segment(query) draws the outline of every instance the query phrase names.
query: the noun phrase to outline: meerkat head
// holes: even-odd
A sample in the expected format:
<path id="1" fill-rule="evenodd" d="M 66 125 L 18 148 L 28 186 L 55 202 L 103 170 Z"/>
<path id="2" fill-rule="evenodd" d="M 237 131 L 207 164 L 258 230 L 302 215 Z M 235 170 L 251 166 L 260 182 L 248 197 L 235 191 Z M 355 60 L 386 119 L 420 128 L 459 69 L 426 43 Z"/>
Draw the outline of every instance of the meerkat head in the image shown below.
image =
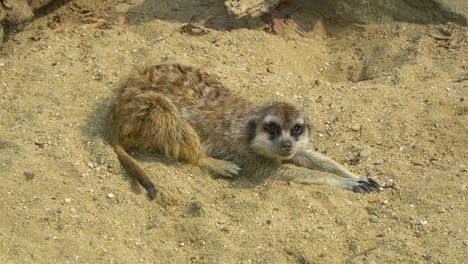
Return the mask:
<path id="1" fill-rule="evenodd" d="M 309 142 L 310 125 L 307 117 L 293 106 L 286 103 L 275 103 L 273 105 L 263 108 L 255 119 L 250 121 L 249 126 L 249 133 L 250 147 L 258 154 L 271 158 L 282 160 L 290 159 L 298 150 Z"/>

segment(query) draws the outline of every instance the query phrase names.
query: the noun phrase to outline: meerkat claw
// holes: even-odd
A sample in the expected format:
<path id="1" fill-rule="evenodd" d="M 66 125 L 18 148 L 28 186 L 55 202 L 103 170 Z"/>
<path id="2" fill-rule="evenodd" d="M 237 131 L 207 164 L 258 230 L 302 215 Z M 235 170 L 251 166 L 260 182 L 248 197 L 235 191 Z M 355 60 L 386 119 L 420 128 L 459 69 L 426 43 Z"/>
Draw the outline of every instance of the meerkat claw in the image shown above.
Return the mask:
<path id="1" fill-rule="evenodd" d="M 374 189 L 372 190 L 380 191 L 380 185 L 374 180 L 370 178 L 367 178 L 368 184 Z"/>
<path id="2" fill-rule="evenodd" d="M 238 176 L 239 172 L 241 169 L 238 165 L 232 162 L 227 162 L 226 160 L 226 164 L 225 164 L 223 173 L 221 173 L 222 176 L 229 177 L 233 177 Z"/>
<path id="3" fill-rule="evenodd" d="M 375 181 L 369 178 L 364 179 L 366 180 L 358 180 L 356 185 L 352 187 L 352 191 L 357 192 L 370 192 L 379 191 L 379 189 L 380 185 Z"/>

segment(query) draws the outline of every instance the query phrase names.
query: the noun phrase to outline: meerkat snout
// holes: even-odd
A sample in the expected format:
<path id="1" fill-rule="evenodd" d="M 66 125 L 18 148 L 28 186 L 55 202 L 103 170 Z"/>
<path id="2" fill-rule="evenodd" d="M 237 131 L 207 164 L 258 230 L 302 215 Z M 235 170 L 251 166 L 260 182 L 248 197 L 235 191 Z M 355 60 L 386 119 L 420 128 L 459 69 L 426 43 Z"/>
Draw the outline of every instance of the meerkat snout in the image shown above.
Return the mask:
<path id="1" fill-rule="evenodd" d="M 284 151 L 288 152 L 292 150 L 292 145 L 293 147 L 291 140 L 284 140 L 282 141 L 281 142 L 281 150 Z"/>
<path id="2" fill-rule="evenodd" d="M 278 103 L 261 110 L 263 113 L 263 118 L 252 127 L 255 129 L 250 145 L 255 152 L 261 155 L 271 158 L 283 160 L 286 160 L 292 157 L 298 150 L 309 142 L 309 126 L 307 118 L 299 111 L 291 105 L 284 103 Z"/>

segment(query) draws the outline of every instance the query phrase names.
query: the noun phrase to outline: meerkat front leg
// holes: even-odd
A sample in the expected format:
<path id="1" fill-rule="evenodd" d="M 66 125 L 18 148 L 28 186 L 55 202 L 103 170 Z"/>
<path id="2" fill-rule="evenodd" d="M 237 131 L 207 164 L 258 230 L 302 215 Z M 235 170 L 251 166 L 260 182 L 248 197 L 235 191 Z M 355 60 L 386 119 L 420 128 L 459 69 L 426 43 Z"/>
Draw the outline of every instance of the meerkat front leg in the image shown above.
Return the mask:
<path id="1" fill-rule="evenodd" d="M 297 153 L 288 161 L 297 165 L 310 169 L 333 174 L 352 180 L 356 182 L 360 182 L 369 185 L 372 190 L 378 190 L 380 186 L 379 187 L 378 183 L 371 179 L 366 177 L 356 175 L 348 170 L 344 167 L 331 159 L 317 152 L 313 151 L 310 145 L 297 151 Z"/>
<path id="2" fill-rule="evenodd" d="M 349 190 L 356 192 L 369 192 L 373 191 L 378 188 L 378 184 L 373 181 L 369 182 L 370 181 L 352 179 L 338 176 L 338 175 L 327 172 L 312 170 L 306 168 L 300 167 L 290 164 L 284 164 L 273 177 L 274 179 L 287 181 L 304 184 L 308 184 L 330 186 L 342 189 Z"/>

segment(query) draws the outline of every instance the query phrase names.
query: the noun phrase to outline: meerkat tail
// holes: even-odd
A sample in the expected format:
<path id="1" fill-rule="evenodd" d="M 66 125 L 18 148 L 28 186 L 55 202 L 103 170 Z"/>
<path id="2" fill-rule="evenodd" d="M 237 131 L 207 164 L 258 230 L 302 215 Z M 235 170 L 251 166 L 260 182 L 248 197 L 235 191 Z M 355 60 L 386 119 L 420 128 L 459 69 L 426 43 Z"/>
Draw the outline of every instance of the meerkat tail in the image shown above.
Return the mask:
<path id="1" fill-rule="evenodd" d="M 121 164 L 129 175 L 138 181 L 147 191 L 150 198 L 153 199 L 156 197 L 157 191 L 154 185 L 136 160 L 129 155 L 121 145 L 117 145 L 113 147 L 115 151 Z"/>

